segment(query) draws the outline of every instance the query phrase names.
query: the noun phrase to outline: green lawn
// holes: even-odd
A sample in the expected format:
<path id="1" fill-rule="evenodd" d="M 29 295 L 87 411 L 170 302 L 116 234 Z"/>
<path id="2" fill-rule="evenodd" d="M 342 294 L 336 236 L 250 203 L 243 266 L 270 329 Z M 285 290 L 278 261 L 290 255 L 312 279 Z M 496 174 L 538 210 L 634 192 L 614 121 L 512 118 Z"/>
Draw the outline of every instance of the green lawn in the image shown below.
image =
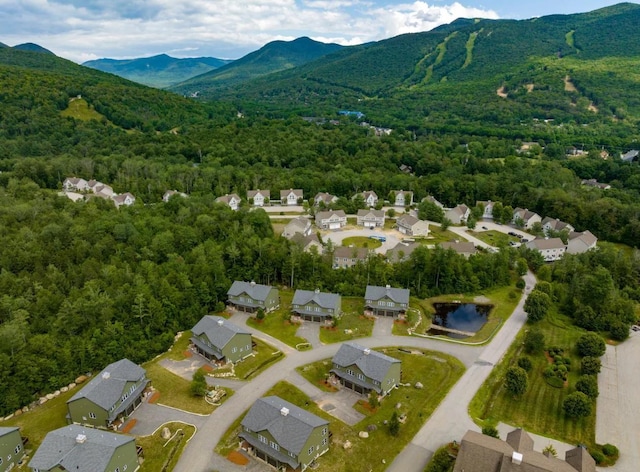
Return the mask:
<path id="1" fill-rule="evenodd" d="M 136 444 L 143 447 L 144 453 L 144 461 L 140 468 L 140 472 L 155 472 L 163 470 L 171 471 L 175 466 L 184 448 L 191 437 L 195 434 L 196 430 L 195 426 L 179 422 L 172 422 L 165 424 L 152 435 L 136 438 Z M 161 437 L 163 427 L 167 427 L 171 433 L 170 439 L 166 440 Z M 165 469 L 162 468 L 166 465 Z"/>
<path id="2" fill-rule="evenodd" d="M 378 240 L 367 237 L 361 236 L 356 236 L 352 237 L 346 238 L 342 241 L 342 246 L 348 247 L 353 246 L 359 248 L 365 248 L 373 250 L 382 246 L 382 242 Z"/>
<path id="3" fill-rule="evenodd" d="M 70 101 L 67 109 L 63 110 L 60 114 L 64 117 L 70 117 L 84 121 L 93 120 L 100 121 L 107 118 L 105 116 L 99 113 L 92 107 L 90 107 L 86 100 L 77 98 Z"/>
<path id="4" fill-rule="evenodd" d="M 308 342 L 303 338 L 295 335 L 299 326 L 295 323 L 291 323 L 289 320 L 291 313 L 291 303 L 293 296 L 293 290 L 280 290 L 280 309 L 273 312 L 268 313 L 263 320 L 258 320 L 254 317 L 248 319 L 247 325 L 266 333 L 294 348 L 299 344 Z"/>
<path id="5" fill-rule="evenodd" d="M 470 234 L 480 240 L 492 246 L 497 247 L 504 247 L 508 246 L 510 242 L 515 242 L 519 243 L 520 239 L 516 237 L 494 230 L 487 231 L 471 231 Z"/>
<path id="6" fill-rule="evenodd" d="M 531 356 L 533 367 L 528 376 L 528 390 L 521 398 L 515 399 L 502 388 L 505 372 L 511 366 L 515 365 L 519 356 L 524 355 L 521 351 L 524 332 L 531 327 L 527 325 L 516 338 L 500 364 L 492 372 L 472 401 L 469 408 L 471 417 L 479 424 L 494 424 L 499 421 L 523 428 L 533 433 L 551 437 L 572 444 L 583 443 L 591 448 L 595 446 L 595 405 L 591 416 L 578 420 L 567 418 L 564 414 L 562 404 L 567 395 L 575 391 L 574 386 L 579 376 L 580 360 L 573 348 L 577 340 L 585 331 L 572 325 L 571 320 L 564 316 L 554 312 L 537 325 L 544 333 L 546 346 L 557 346 L 565 348 L 564 356 L 570 356 L 572 363 L 568 379 L 570 385 L 566 388 L 555 388 L 547 384 L 542 374 L 544 369 L 549 365 L 547 360 L 543 354 Z"/>
<path id="7" fill-rule="evenodd" d="M 262 341 L 254 338 L 253 340 L 256 345 L 253 351 L 255 355 L 246 359 L 235 366 L 235 371 L 236 377 L 242 380 L 248 380 L 254 377 L 269 366 L 283 359 L 285 357 L 277 349 Z"/>
<path id="8" fill-rule="evenodd" d="M 329 371 L 332 365 L 331 359 L 325 359 L 308 365 L 297 367 L 296 370 L 311 383 L 315 386 L 327 392 L 333 392 L 337 390 L 325 382 L 328 377 Z"/>
<path id="9" fill-rule="evenodd" d="M 430 225 L 429 230 L 429 236 L 425 238 L 413 238 L 418 242 L 428 245 L 435 245 L 439 244 L 443 242 L 448 242 L 457 240 L 460 241 L 466 241 L 466 239 L 448 230 L 442 230 L 439 226 Z"/>
<path id="10" fill-rule="evenodd" d="M 339 320 L 335 330 L 322 327 L 320 331 L 320 341 L 324 343 L 333 343 L 347 341 L 353 339 L 370 336 L 372 332 L 374 324 L 374 320 L 363 316 L 364 308 L 364 300 L 360 297 L 342 297 L 342 308 L 343 314 Z"/>

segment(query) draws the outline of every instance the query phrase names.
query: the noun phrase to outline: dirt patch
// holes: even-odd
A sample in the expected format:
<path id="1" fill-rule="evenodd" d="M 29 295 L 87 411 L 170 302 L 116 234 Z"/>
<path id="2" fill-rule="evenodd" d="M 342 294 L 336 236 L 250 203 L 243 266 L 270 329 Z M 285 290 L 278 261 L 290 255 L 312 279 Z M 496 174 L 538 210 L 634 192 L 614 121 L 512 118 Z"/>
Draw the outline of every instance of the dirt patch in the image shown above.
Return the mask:
<path id="1" fill-rule="evenodd" d="M 249 463 L 249 459 L 243 455 L 243 454 L 238 451 L 232 451 L 227 457 L 228 460 L 233 463 L 239 465 L 243 466 L 248 464 Z"/>
<path id="2" fill-rule="evenodd" d="M 320 386 L 321 385 L 325 388 L 331 391 L 338 391 L 337 387 L 331 383 L 325 380 L 323 380 L 319 381 Z"/>
<path id="3" fill-rule="evenodd" d="M 190 350 L 185 350 L 183 353 L 184 357 L 186 358 L 190 358 L 194 355 L 193 354 Z"/>
<path id="4" fill-rule="evenodd" d="M 588 107 L 588 110 L 594 112 L 594 113 L 598 113 L 599 111 L 599 109 L 591 102 Z"/>
<path id="5" fill-rule="evenodd" d="M 371 413 L 375 413 L 377 410 L 377 408 L 372 407 L 368 401 L 363 400 L 359 400 L 358 403 L 363 409 Z"/>
<path id="6" fill-rule="evenodd" d="M 491 302 L 491 300 L 484 296 L 480 295 L 473 298 L 475 303 L 483 304 L 487 304 Z"/>
<path id="7" fill-rule="evenodd" d="M 568 92 L 576 92 L 577 90 L 571 79 L 569 75 L 566 75 L 564 79 L 564 90 Z"/>
<path id="8" fill-rule="evenodd" d="M 508 95 L 505 91 L 505 87 L 503 86 L 498 89 L 497 89 L 496 93 L 499 97 L 503 98 L 507 98 L 508 96 Z"/>
<path id="9" fill-rule="evenodd" d="M 123 433 L 129 433 L 137 423 L 137 419 L 134 418 L 127 422 L 123 427 L 121 431 Z"/>
<path id="10" fill-rule="evenodd" d="M 554 360 L 550 355 L 548 351 L 544 351 L 545 358 L 546 358 L 549 364 L 553 364 L 554 362 Z"/>
<path id="11" fill-rule="evenodd" d="M 156 403 L 160 396 L 160 392 L 159 391 L 155 391 L 149 399 L 148 402 L 149 403 L 153 404 Z"/>
<path id="12" fill-rule="evenodd" d="M 212 370 L 214 370 L 212 366 L 208 364 L 205 364 L 202 368 L 202 370 L 209 373 L 214 371 Z"/>
<path id="13" fill-rule="evenodd" d="M 528 93 L 530 93 L 534 90 L 535 86 L 534 84 L 526 84 L 525 87 L 526 88 Z"/>

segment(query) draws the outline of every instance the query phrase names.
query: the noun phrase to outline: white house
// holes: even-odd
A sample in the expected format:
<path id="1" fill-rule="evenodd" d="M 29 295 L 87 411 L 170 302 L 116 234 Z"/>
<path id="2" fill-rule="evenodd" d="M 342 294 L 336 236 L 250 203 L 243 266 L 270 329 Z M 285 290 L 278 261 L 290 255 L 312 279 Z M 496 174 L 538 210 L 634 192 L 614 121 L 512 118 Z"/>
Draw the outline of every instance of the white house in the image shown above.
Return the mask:
<path id="1" fill-rule="evenodd" d="M 290 239 L 296 234 L 300 234 L 306 237 L 310 235 L 312 230 L 311 221 L 307 218 L 302 216 L 297 218 L 292 219 L 285 227 L 282 234 L 285 238 Z"/>
<path id="2" fill-rule="evenodd" d="M 567 248 L 567 252 L 571 254 L 577 254 L 589 251 L 591 249 L 595 248 L 597 243 L 597 237 L 587 230 L 583 232 L 574 232 L 570 233 Z"/>
<path id="3" fill-rule="evenodd" d="M 177 190 L 167 190 L 164 194 L 162 198 L 163 202 L 168 202 L 172 196 L 177 195 L 183 198 L 185 198 L 189 196 L 187 194 L 182 192 L 178 192 Z"/>
<path id="4" fill-rule="evenodd" d="M 409 206 L 413 204 L 413 192 L 400 190 L 401 191 L 394 191 L 392 192 L 394 196 L 393 203 L 394 206 L 402 207 Z"/>
<path id="5" fill-rule="evenodd" d="M 128 206 L 132 205 L 135 203 L 136 199 L 131 193 L 127 192 L 126 193 L 118 195 L 112 197 L 112 199 L 117 207 L 124 206 L 122 205 Z"/>
<path id="6" fill-rule="evenodd" d="M 383 227 L 384 225 L 386 216 L 385 211 L 381 210 L 364 209 L 360 209 L 357 213 L 357 225 L 362 226 L 366 228 Z"/>
<path id="7" fill-rule="evenodd" d="M 573 226 L 558 219 L 551 218 L 546 216 L 541 222 L 542 227 L 545 233 L 548 234 L 552 231 L 558 232 L 563 230 L 569 233 L 576 231 Z"/>
<path id="8" fill-rule="evenodd" d="M 64 190 L 71 191 L 85 191 L 89 190 L 88 182 L 84 178 L 70 177 L 64 180 L 63 185 Z"/>
<path id="9" fill-rule="evenodd" d="M 512 222 L 513 224 L 517 224 L 521 221 L 525 229 L 531 229 L 533 225 L 537 222 L 542 222 L 542 218 L 538 214 L 527 209 L 517 208 L 514 211 Z"/>
<path id="10" fill-rule="evenodd" d="M 476 206 L 482 206 L 483 210 L 483 213 L 482 218 L 488 219 L 492 219 L 493 217 L 493 208 L 494 204 L 495 203 L 490 200 L 486 201 L 478 201 L 476 202 Z"/>
<path id="11" fill-rule="evenodd" d="M 303 199 L 303 189 L 289 189 L 287 190 L 281 190 L 280 192 L 281 204 L 289 206 L 298 205 L 298 201 Z"/>
<path id="12" fill-rule="evenodd" d="M 378 202 L 378 198 L 377 194 L 373 191 L 365 191 L 355 196 L 359 196 L 358 195 L 362 197 L 366 205 L 370 208 L 372 208 L 376 206 Z"/>
<path id="13" fill-rule="evenodd" d="M 432 203 L 439 207 L 439 208 L 444 209 L 444 205 L 435 198 L 436 197 L 430 196 L 428 196 L 424 198 L 423 197 L 422 202 L 426 202 L 427 201 Z"/>
<path id="14" fill-rule="evenodd" d="M 338 201 L 338 197 L 325 192 L 319 192 L 314 198 L 314 203 L 317 207 L 318 206 L 323 202 L 325 206 L 329 206 L 329 205 Z"/>
<path id="15" fill-rule="evenodd" d="M 566 251 L 566 247 L 560 238 L 537 238 L 525 244 L 529 249 L 536 250 L 542 254 L 545 262 L 553 262 L 561 259 Z"/>
<path id="16" fill-rule="evenodd" d="M 419 219 L 414 217 L 407 214 L 402 214 L 396 221 L 399 231 L 403 234 L 410 236 L 427 236 L 429 232 L 429 227 L 428 222 Z"/>
<path id="17" fill-rule="evenodd" d="M 247 198 L 249 202 L 252 202 L 253 206 L 260 207 L 267 205 L 270 201 L 270 190 L 263 190 L 257 189 L 259 190 L 249 190 L 247 193 Z"/>
<path id="18" fill-rule="evenodd" d="M 238 195 L 234 193 L 235 194 L 228 194 L 219 197 L 214 200 L 218 203 L 223 203 L 229 206 L 234 211 L 238 210 L 241 200 Z"/>
<path id="19" fill-rule="evenodd" d="M 446 210 L 444 216 L 453 224 L 461 224 L 465 223 L 470 215 L 470 209 L 466 205 L 462 204 L 453 208 Z"/>
<path id="20" fill-rule="evenodd" d="M 316 227 L 323 229 L 335 230 L 346 226 L 347 222 L 347 216 L 343 210 L 337 210 L 335 211 L 326 211 L 318 212 L 315 217 Z"/>

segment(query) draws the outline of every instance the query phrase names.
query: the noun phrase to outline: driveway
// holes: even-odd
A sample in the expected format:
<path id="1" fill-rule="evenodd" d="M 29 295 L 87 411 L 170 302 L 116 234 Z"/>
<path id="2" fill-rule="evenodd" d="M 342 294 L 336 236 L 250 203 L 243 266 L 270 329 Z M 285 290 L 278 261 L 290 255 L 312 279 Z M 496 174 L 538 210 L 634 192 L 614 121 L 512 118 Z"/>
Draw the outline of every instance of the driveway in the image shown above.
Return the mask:
<path id="1" fill-rule="evenodd" d="M 383 254 L 397 245 L 400 241 L 402 237 L 401 233 L 393 230 L 384 230 L 380 228 L 372 230 L 363 228 L 361 229 L 356 229 L 340 230 L 332 232 L 323 232 L 322 235 L 324 242 L 331 240 L 334 246 L 341 246 L 344 239 L 351 237 L 361 237 L 382 236 L 386 238 L 386 241 L 379 247 L 375 249 L 375 253 Z"/>
<path id="2" fill-rule="evenodd" d="M 314 349 L 319 347 L 323 345 L 319 338 L 320 333 L 321 323 L 310 321 L 302 321 L 296 333 L 296 335 L 306 339 L 311 345 Z"/>
<path id="3" fill-rule="evenodd" d="M 394 318 L 392 317 L 376 316 L 374 326 L 372 334 L 373 337 L 378 337 L 392 334 L 393 322 L 394 324 Z"/>
<path id="4" fill-rule="evenodd" d="M 136 410 L 132 416 L 136 421 L 135 426 L 130 430 L 130 434 L 138 436 L 146 436 L 151 434 L 157 430 L 162 424 L 173 421 L 180 421 L 184 423 L 195 425 L 198 428 L 207 421 L 207 416 L 199 415 L 167 407 L 160 404 L 152 404 L 143 402 Z"/>

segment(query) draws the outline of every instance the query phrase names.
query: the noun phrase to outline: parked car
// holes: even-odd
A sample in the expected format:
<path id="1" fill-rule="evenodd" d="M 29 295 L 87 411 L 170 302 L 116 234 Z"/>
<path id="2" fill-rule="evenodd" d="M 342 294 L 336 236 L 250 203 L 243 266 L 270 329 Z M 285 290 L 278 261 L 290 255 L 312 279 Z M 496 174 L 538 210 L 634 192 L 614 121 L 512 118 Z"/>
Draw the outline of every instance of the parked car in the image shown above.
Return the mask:
<path id="1" fill-rule="evenodd" d="M 483 231 L 484 230 L 487 230 L 488 228 L 486 226 L 482 226 Z"/>
<path id="2" fill-rule="evenodd" d="M 516 233 L 512 231 L 511 231 L 507 233 L 509 234 L 508 235 L 516 237 L 518 236 L 517 233 Z"/>

